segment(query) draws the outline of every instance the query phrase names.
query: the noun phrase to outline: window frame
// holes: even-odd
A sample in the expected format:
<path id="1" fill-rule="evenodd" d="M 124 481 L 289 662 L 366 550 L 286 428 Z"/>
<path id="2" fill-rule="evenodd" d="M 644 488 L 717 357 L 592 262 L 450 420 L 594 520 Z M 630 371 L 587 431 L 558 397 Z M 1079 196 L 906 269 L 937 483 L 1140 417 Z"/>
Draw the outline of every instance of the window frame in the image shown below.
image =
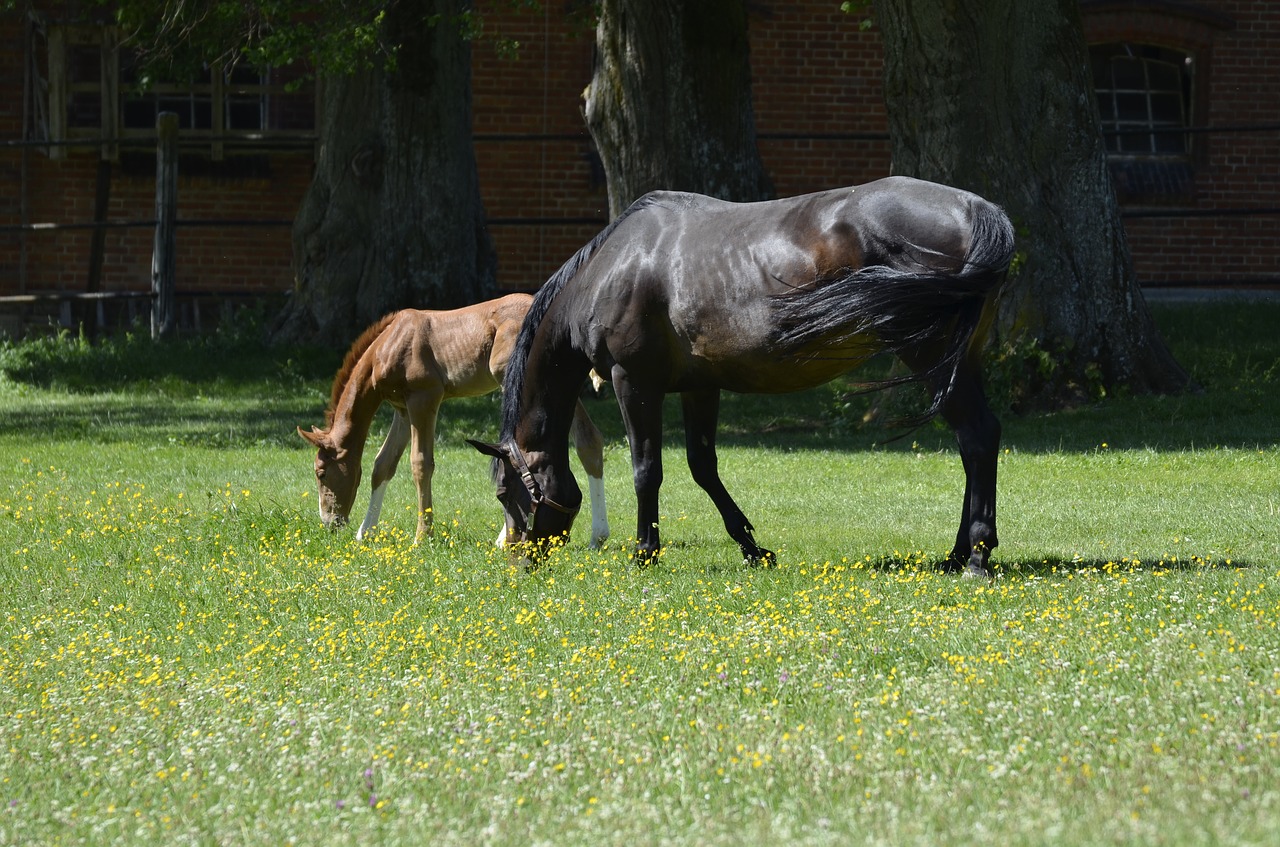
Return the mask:
<path id="1" fill-rule="evenodd" d="M 209 127 L 196 126 L 193 119 L 181 128 L 184 148 L 207 147 L 211 160 L 224 160 L 228 146 L 246 150 L 276 148 L 278 141 L 315 142 L 320 116 L 319 85 L 311 86 L 311 119 L 309 127 L 280 129 L 272 126 L 272 98 L 306 96 L 308 91 L 291 92 L 273 69 L 258 76 L 258 83 L 227 79 L 228 74 L 216 65 L 209 67 L 208 81 L 186 84 L 155 82 L 133 97 L 122 86 L 123 67 L 118 28 L 105 24 L 49 23 L 46 28 L 47 82 L 47 134 L 49 158 L 63 158 L 69 140 L 101 138 L 101 158 L 118 161 L 120 143 L 153 138 L 156 126 L 129 126 L 124 112 L 129 105 L 175 97 L 193 98 L 193 104 L 208 102 Z M 228 126 L 227 113 L 235 98 L 257 98 L 263 126 L 239 130 Z M 69 119 L 73 98 L 96 92 L 99 96 L 99 121 L 97 126 L 77 126 Z M 96 80 L 72 79 L 71 50 L 97 47 L 99 54 L 99 71 Z"/>
<path id="2" fill-rule="evenodd" d="M 1154 44 L 1121 41 L 1089 44 L 1091 74 L 1108 160 L 1145 160 L 1155 162 L 1191 162 L 1196 152 L 1192 132 L 1196 102 L 1196 55 L 1191 51 Z M 1159 114 L 1158 101 L 1167 102 L 1176 96 L 1179 108 L 1178 119 L 1171 120 Z M 1153 80 L 1155 69 L 1165 69 L 1178 76 L 1177 88 Z M 1137 84 L 1131 72 L 1129 81 L 1122 79 L 1121 62 L 1141 72 L 1141 85 Z M 1103 63 L 1108 69 L 1108 80 L 1098 80 L 1098 70 Z M 1167 141 L 1171 137 L 1180 138 L 1177 149 L 1169 149 Z M 1146 139 L 1142 149 L 1134 145 L 1133 139 Z M 1136 113 L 1133 108 L 1139 102 L 1142 106 Z"/>

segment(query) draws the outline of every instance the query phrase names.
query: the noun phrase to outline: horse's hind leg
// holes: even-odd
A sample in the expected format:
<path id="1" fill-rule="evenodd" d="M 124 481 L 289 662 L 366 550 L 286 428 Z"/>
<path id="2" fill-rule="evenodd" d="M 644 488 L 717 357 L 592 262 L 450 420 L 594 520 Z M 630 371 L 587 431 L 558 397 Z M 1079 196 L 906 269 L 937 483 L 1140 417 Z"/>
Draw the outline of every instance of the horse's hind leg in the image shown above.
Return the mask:
<path id="1" fill-rule="evenodd" d="M 999 421 L 990 410 L 976 370 L 966 362 L 957 373 L 956 380 L 942 410 L 942 415 L 955 432 L 966 477 L 965 494 L 961 520 L 955 544 L 948 561 L 955 568 L 964 567 L 967 576 L 989 576 L 987 566 L 991 550 L 998 545 L 996 526 L 996 485 L 999 443 L 1001 432 Z"/>
<path id="2" fill-rule="evenodd" d="M 356 534 L 357 539 L 363 539 L 378 522 L 387 484 L 396 472 L 399 461 L 410 439 L 409 423 L 404 411 L 396 410 L 388 433 L 375 459 L 372 477 L 372 488 L 368 510 Z"/>
<path id="3" fill-rule="evenodd" d="M 603 481 L 603 436 L 588 415 L 580 400 L 576 406 L 571 431 L 572 438 L 579 458 L 587 475 L 592 519 L 590 548 L 599 548 L 609 536 L 609 530 Z"/>
<path id="4" fill-rule="evenodd" d="M 431 485 L 435 467 L 434 456 L 434 446 L 437 416 L 443 397 L 443 390 L 420 390 L 409 395 L 406 405 L 412 432 L 411 466 L 416 484 L 418 497 L 418 517 L 415 535 L 415 544 L 420 542 L 425 535 L 430 534 L 433 522 Z"/>
<path id="5" fill-rule="evenodd" d="M 739 545 L 744 557 L 750 561 L 771 563 L 775 557 L 772 552 L 758 546 L 753 537 L 753 528 L 724 486 L 718 472 L 718 460 L 715 447 L 720 397 L 719 389 L 684 392 L 682 398 L 687 460 L 694 480 L 710 497 L 721 515 L 727 532 Z"/>

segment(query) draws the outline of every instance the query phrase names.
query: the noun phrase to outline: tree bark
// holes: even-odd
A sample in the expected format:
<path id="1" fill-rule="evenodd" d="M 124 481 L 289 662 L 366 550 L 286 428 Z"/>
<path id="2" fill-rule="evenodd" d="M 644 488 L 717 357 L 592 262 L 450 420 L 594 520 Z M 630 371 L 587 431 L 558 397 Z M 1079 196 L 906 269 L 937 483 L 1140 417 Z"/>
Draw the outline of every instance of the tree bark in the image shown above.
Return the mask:
<path id="1" fill-rule="evenodd" d="M 616 216 L 638 197 L 654 189 L 687 190 L 736 201 L 766 200 L 774 194 L 757 150 L 751 92 L 745 0 L 603 0 L 598 15 L 596 69 L 585 95 L 585 120 L 601 155 L 607 179 L 611 216 Z"/>
<path id="2" fill-rule="evenodd" d="M 1102 391 L 1168 392 L 1186 388 L 1189 380 L 1158 335 L 1136 281 L 1106 161 L 1077 0 L 873 0 L 885 41 L 885 92 L 891 133 L 894 171 L 972 190 L 1005 207 L 1018 230 L 1020 259 L 1005 292 L 994 333 L 1007 358 L 1035 352 L 1037 365 L 1020 376 L 1042 383 L 1025 389 L 1043 403 L 1071 402 Z"/>
<path id="3" fill-rule="evenodd" d="M 290 302 L 275 324 L 274 338 L 279 341 L 314 341 L 342 345 L 383 314 L 402 308 L 455 308 L 493 296 L 496 260 L 486 227 L 471 136 L 470 46 L 455 20 L 467 4 L 458 0 L 391 4 L 382 28 L 383 38 L 397 46 L 393 67 L 380 66 L 325 80 L 320 132 L 321 145 L 314 175 L 293 227 L 295 288 Z"/>

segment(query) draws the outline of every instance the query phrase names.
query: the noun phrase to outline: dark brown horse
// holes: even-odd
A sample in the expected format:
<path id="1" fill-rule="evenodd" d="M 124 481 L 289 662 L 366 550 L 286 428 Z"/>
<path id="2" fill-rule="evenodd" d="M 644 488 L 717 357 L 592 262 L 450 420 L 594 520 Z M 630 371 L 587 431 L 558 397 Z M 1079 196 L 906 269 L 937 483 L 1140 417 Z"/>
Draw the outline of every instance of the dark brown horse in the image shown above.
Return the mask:
<path id="1" fill-rule="evenodd" d="M 875 385 L 920 379 L 932 390 L 932 402 L 920 421 L 940 413 L 956 433 L 967 483 L 960 525 L 949 562 L 984 575 L 991 550 L 997 545 L 995 510 L 999 423 L 989 409 L 979 378 L 980 342 L 1013 253 L 1014 231 L 1001 209 L 970 192 L 896 176 L 869 184 L 769 202 L 736 204 L 692 194 L 659 191 L 645 196 L 570 259 L 539 292 L 526 318 L 506 373 L 501 442 L 472 444 L 492 457 L 510 538 L 540 544 L 569 530 L 582 498 L 568 464 L 567 437 L 578 392 L 592 369 L 612 380 L 628 433 L 638 502 L 638 556 L 645 561 L 659 550 L 658 493 L 661 482 L 661 414 L 663 395 L 678 391 L 682 396 L 687 456 L 694 480 L 708 493 L 747 560 L 769 560 L 774 555 L 756 544 L 751 525 L 719 479 L 715 446 L 720 391 L 780 393 L 818 386 L 886 350 L 906 362 L 911 375 Z"/>

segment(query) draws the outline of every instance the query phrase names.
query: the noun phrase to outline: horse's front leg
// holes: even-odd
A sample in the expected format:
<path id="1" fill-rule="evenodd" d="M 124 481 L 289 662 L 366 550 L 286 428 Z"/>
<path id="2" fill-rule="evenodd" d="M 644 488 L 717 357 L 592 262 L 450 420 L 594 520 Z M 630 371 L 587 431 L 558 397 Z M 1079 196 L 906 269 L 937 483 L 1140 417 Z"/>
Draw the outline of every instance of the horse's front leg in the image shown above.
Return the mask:
<path id="1" fill-rule="evenodd" d="M 661 450 L 662 408 L 663 394 L 638 390 L 621 366 L 615 365 L 612 371 L 612 380 L 630 445 L 637 504 L 637 560 L 643 567 L 656 558 L 660 548 L 658 496 L 663 477 Z"/>
<path id="2" fill-rule="evenodd" d="M 588 486 L 592 518 L 590 548 L 599 548 L 609 536 L 609 529 L 603 480 L 603 436 L 591 420 L 582 403 L 578 401 L 575 408 L 571 434 L 579 458 L 588 477 Z"/>
<path id="3" fill-rule="evenodd" d="M 720 393 L 718 389 L 683 392 L 682 403 L 685 430 L 687 459 L 694 481 L 709 495 L 721 516 L 728 534 L 739 544 L 743 557 L 754 563 L 772 564 L 776 554 L 761 547 L 755 542 L 752 526 L 724 486 L 719 474 L 716 447 Z"/>
<path id="4" fill-rule="evenodd" d="M 965 496 L 957 539 L 948 561 L 955 567 L 964 567 L 966 576 L 989 577 L 988 563 L 991 552 L 998 544 L 996 525 L 996 486 L 999 444 L 1001 433 L 1000 422 L 990 410 L 976 370 L 965 363 L 957 373 L 956 381 L 942 409 L 943 417 L 955 432 L 966 477 Z"/>
<path id="5" fill-rule="evenodd" d="M 431 483 L 434 471 L 434 446 L 437 415 L 443 396 L 443 391 L 419 391 L 410 395 L 406 405 L 412 432 L 411 465 L 417 489 L 418 499 L 418 517 L 414 544 L 420 543 L 423 537 L 431 533 L 433 524 L 432 497 Z"/>
<path id="6" fill-rule="evenodd" d="M 389 431 L 375 459 L 372 475 L 372 487 L 369 505 L 364 518 L 356 534 L 358 540 L 363 539 L 378 522 L 387 485 L 396 472 L 399 461 L 410 439 L 410 427 L 405 412 L 397 409 L 393 417 Z"/>

